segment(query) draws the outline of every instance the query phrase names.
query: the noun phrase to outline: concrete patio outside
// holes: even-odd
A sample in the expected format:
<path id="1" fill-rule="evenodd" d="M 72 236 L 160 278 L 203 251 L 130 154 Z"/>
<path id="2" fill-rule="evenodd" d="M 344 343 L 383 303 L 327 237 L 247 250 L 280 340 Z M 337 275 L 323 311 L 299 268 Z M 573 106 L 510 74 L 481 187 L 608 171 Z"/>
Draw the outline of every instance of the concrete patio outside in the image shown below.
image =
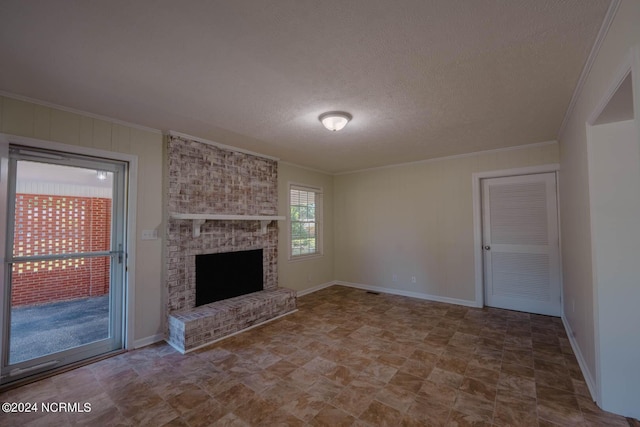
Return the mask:
<path id="1" fill-rule="evenodd" d="M 13 307 L 11 313 L 10 348 L 10 363 L 13 364 L 49 354 L 65 350 L 106 338 L 109 334 L 109 295 L 38 305 Z"/>

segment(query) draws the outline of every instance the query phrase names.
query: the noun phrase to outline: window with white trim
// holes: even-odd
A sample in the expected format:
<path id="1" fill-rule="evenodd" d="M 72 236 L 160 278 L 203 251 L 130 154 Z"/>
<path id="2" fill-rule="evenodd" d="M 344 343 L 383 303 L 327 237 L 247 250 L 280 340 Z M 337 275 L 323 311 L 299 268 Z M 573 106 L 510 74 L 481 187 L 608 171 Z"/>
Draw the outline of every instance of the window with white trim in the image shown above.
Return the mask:
<path id="1" fill-rule="evenodd" d="M 322 194 L 321 189 L 290 184 L 289 198 L 290 214 L 289 218 L 290 222 L 290 257 L 291 259 L 322 254 Z"/>

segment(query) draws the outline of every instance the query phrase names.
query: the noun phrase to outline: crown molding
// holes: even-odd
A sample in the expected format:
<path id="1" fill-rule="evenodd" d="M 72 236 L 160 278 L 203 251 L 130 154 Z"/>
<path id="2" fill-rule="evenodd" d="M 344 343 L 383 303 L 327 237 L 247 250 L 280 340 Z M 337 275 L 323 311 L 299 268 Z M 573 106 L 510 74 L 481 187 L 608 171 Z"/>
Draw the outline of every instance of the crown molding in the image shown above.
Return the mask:
<path id="1" fill-rule="evenodd" d="M 334 176 L 338 176 L 386 169 L 411 165 L 415 165 L 436 162 L 471 157 L 479 155 L 490 154 L 515 150 L 539 147 L 556 144 L 559 143 L 555 140 L 541 142 L 500 148 L 467 153 L 456 155 L 439 157 L 415 161 L 375 167 L 351 171 L 335 173 Z"/>
<path id="2" fill-rule="evenodd" d="M 267 159 L 275 161 L 279 161 L 279 158 L 247 150 L 233 146 L 227 145 L 213 141 L 198 137 L 186 134 L 179 132 L 170 130 L 162 134 L 169 136 L 196 141 L 205 144 L 209 145 L 214 146 L 221 149 L 237 152 Z"/>
<path id="3" fill-rule="evenodd" d="M 562 135 L 573 112 L 578 99 L 581 94 L 592 67 L 597 57 L 602 44 L 604 41 L 621 3 L 621 0 L 612 0 L 603 21 L 593 46 L 583 68 L 573 93 L 559 130 L 557 139 L 560 140 Z"/>
<path id="4" fill-rule="evenodd" d="M 161 130 L 109 117 L 84 111 L 56 104 L 28 97 L 7 92 L 0 90 L 0 96 L 34 104 L 71 113 L 112 123 L 140 130 L 157 134 L 162 134 Z"/>
<path id="5" fill-rule="evenodd" d="M 280 159 L 279 164 L 290 166 L 316 173 L 332 176 L 332 175 L 336 175 L 333 173 L 323 170 L 302 165 L 286 161 L 281 160 Z"/>

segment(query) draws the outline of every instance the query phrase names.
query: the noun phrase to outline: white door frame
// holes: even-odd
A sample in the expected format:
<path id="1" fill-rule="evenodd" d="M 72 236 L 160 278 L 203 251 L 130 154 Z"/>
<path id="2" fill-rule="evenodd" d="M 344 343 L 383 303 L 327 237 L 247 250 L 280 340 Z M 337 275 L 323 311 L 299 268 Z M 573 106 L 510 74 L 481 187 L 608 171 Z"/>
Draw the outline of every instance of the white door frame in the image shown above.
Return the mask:
<path id="1" fill-rule="evenodd" d="M 125 349 L 134 349 L 135 313 L 135 278 L 136 230 L 138 167 L 138 156 L 87 147 L 78 146 L 31 138 L 0 133 L 0 212 L 7 212 L 7 160 L 9 144 L 15 144 L 29 147 L 59 151 L 76 154 L 123 161 L 128 162 L 128 184 L 126 190 L 126 249 L 124 295 L 125 311 L 124 342 Z M 2 261 L 6 252 L 6 239 L 0 239 L 0 254 Z M 0 228 L 6 230 L 7 222 L 6 214 L 0 214 Z M 4 292 L 0 292 L 0 303 L 2 305 Z M 3 273 L 3 263 L 0 261 L 0 273 Z M 2 283 L 0 287 L 0 291 L 6 284 Z M 0 340 L 0 351 L 3 344 Z"/>
<path id="2" fill-rule="evenodd" d="M 480 308 L 484 306 L 484 281 L 482 243 L 482 216 L 481 179 L 537 174 L 551 172 L 556 174 L 556 196 L 559 200 L 559 195 L 558 176 L 557 172 L 560 168 L 560 164 L 548 164 L 543 165 L 502 170 L 498 170 L 474 173 L 472 175 L 473 217 L 474 243 L 474 260 L 475 282 L 475 306 Z M 563 291 L 562 278 L 562 274 L 560 274 L 560 284 L 561 296 Z M 562 265 L 561 254 L 559 250 L 560 266 Z M 560 224 L 558 220 L 558 231 L 560 235 Z M 558 204 L 558 219 L 559 217 L 559 202 Z"/>

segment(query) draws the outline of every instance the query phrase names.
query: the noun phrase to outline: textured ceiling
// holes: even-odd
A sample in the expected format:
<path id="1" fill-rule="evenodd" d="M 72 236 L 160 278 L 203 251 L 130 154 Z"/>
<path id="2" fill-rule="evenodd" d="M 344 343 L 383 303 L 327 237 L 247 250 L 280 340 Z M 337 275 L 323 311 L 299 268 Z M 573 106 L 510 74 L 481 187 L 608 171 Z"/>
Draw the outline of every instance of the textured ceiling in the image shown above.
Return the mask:
<path id="1" fill-rule="evenodd" d="M 55 1 L 4 0 L 0 1 L 0 90 L 15 94 L 163 130 L 172 130 L 278 157 L 287 161 L 330 172 L 339 172 L 555 139 L 582 69 L 609 6 L 610 0 L 284 0 L 186 1 L 164 0 Z M 327 110 L 343 110 L 352 113 L 354 119 L 342 132 L 332 133 L 323 129 L 317 117 Z"/>

